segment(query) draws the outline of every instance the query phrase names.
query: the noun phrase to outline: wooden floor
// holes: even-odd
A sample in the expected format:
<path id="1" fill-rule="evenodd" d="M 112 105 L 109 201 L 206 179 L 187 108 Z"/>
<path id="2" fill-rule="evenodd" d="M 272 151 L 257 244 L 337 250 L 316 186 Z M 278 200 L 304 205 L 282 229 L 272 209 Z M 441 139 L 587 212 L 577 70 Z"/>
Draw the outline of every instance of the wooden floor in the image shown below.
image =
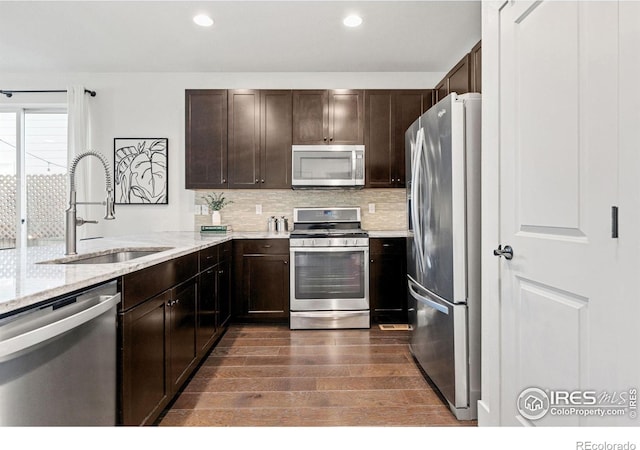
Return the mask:
<path id="1" fill-rule="evenodd" d="M 290 331 L 287 326 L 267 325 L 235 325 L 230 328 L 169 409 L 158 422 L 162 426 L 443 426 L 476 425 L 475 421 L 459 423 L 425 380 L 408 351 L 408 331 L 354 330 L 314 330 Z"/>

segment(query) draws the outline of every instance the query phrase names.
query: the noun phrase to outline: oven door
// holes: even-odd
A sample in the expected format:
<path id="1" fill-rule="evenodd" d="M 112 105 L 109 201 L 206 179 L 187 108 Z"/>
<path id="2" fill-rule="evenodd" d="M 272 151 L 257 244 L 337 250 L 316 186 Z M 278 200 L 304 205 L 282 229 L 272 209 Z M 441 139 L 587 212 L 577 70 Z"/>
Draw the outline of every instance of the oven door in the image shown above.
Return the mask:
<path id="1" fill-rule="evenodd" d="M 314 247 L 310 248 L 290 248 L 291 291 L 290 306 L 292 311 L 328 311 L 351 310 L 369 310 L 369 251 L 368 247 Z"/>

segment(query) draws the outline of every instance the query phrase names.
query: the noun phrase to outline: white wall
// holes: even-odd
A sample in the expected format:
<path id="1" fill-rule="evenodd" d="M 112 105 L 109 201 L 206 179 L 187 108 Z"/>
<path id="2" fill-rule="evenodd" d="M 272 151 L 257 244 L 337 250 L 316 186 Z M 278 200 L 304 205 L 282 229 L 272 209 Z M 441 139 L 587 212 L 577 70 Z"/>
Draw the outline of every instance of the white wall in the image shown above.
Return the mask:
<path id="1" fill-rule="evenodd" d="M 103 153 L 113 163 L 113 139 L 117 137 L 165 137 L 169 139 L 169 204 L 148 206 L 118 205 L 116 209 L 116 221 L 101 221 L 99 225 L 90 225 L 90 236 L 110 236 L 150 231 L 194 230 L 194 191 L 184 190 L 184 89 L 256 88 L 263 89 L 364 88 L 377 89 L 432 89 L 445 74 L 440 72 L 424 73 L 326 73 L 106 73 L 2 74 L 0 89 L 11 90 L 64 89 L 70 85 L 82 85 L 97 92 L 97 96 L 90 99 L 94 126 L 92 130 L 94 149 Z M 16 94 L 10 99 L 0 96 L 0 106 L 27 103 L 66 103 L 65 94 Z M 103 176 L 100 171 L 94 171 L 92 177 L 93 201 L 103 198 Z M 102 207 L 92 207 L 89 218 L 101 218 L 104 214 Z"/>

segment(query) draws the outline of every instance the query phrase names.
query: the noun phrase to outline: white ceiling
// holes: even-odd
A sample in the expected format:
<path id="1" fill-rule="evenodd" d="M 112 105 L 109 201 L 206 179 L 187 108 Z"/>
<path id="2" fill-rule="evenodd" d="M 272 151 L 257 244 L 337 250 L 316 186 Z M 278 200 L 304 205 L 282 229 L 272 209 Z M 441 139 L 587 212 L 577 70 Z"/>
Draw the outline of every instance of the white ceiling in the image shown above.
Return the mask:
<path id="1" fill-rule="evenodd" d="M 161 1 L 23 1 L 0 1 L 0 72 L 346 72 L 445 72 L 481 38 L 480 1 L 470 1 Z M 352 11 L 362 16 L 365 22 L 359 28 L 349 29 L 342 24 L 342 18 Z M 208 13 L 216 23 L 210 28 L 197 27 L 191 17 L 200 12 Z"/>

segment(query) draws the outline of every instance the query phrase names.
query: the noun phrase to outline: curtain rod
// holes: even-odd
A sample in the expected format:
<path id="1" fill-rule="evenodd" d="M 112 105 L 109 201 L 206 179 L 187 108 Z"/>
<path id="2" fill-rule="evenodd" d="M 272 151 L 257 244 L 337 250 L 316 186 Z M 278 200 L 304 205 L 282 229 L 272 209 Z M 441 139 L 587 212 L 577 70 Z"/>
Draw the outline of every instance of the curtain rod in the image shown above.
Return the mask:
<path id="1" fill-rule="evenodd" d="M 67 90 L 0 90 L 0 94 L 2 94 L 9 98 L 12 97 L 14 93 L 58 93 L 67 92 Z M 96 96 L 96 91 L 92 91 L 85 88 L 85 93 L 90 94 L 91 98 Z"/>

